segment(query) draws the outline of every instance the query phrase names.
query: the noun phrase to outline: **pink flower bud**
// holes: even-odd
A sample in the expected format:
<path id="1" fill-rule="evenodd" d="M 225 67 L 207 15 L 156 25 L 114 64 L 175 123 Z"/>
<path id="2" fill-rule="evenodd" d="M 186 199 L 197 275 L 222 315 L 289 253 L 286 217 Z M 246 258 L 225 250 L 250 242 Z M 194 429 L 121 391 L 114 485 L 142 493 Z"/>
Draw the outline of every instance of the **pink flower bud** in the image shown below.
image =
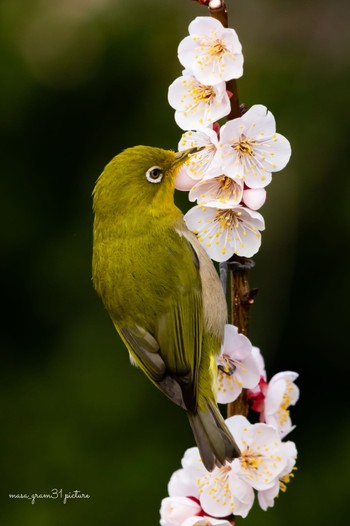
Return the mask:
<path id="1" fill-rule="evenodd" d="M 183 191 L 187 191 L 191 190 L 194 185 L 195 185 L 197 181 L 196 181 L 189 176 L 186 171 L 182 166 L 179 170 L 175 180 L 175 189 Z"/>
<path id="2" fill-rule="evenodd" d="M 250 189 L 252 188 L 247 188 L 243 193 L 243 201 L 246 206 L 253 210 L 257 210 L 265 203 L 266 197 L 266 190 L 263 188 L 258 188 Z"/>
<path id="3" fill-rule="evenodd" d="M 185 497 L 167 497 L 162 500 L 160 514 L 161 512 L 161 518 L 168 523 L 181 526 L 181 525 L 187 518 L 199 515 L 202 510 L 200 505 L 195 501 L 189 498 Z"/>

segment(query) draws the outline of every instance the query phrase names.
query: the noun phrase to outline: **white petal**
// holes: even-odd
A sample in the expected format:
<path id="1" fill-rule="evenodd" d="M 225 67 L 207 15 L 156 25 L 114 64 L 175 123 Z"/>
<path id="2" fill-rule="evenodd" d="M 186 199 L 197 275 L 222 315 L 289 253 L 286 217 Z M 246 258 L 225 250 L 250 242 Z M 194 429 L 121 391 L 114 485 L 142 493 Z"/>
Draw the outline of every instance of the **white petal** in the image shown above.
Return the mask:
<path id="1" fill-rule="evenodd" d="M 242 385 L 244 389 L 245 388 L 253 389 L 258 385 L 260 377 L 259 370 L 258 366 L 253 356 L 250 353 L 245 359 L 238 363 L 236 361 L 236 368 L 235 375 Z"/>
<path id="2" fill-rule="evenodd" d="M 185 75 L 175 79 L 168 89 L 168 99 L 169 103 L 174 109 L 178 109 L 185 110 L 186 106 L 186 103 L 184 99 L 184 95 L 186 92 L 187 87 L 184 83 L 184 81 L 191 77 Z"/>
<path id="3" fill-rule="evenodd" d="M 262 105 L 254 105 L 240 118 L 245 127 L 245 135 L 252 138 L 260 138 L 273 135 L 276 130 L 276 125 L 274 117 L 270 111 L 266 107 Z"/>
<path id="4" fill-rule="evenodd" d="M 168 484 L 168 493 L 170 497 L 181 496 L 192 496 L 198 498 L 199 494 L 198 489 L 196 482 L 196 474 L 188 470 L 183 469 L 179 469 L 173 473 Z"/>
<path id="5" fill-rule="evenodd" d="M 215 517 L 225 517 L 233 512 L 234 506 L 232 499 L 228 480 L 228 476 L 224 477 L 221 474 L 221 470 L 226 468 L 217 468 L 209 475 L 201 480 L 200 491 L 200 502 L 204 512 Z"/>
<path id="6" fill-rule="evenodd" d="M 244 518 L 247 516 L 254 502 L 254 492 L 251 486 L 238 477 L 232 472 L 231 472 L 229 476 L 229 483 L 232 499 L 234 505 L 234 509 L 233 511 L 235 515 L 238 515 Z"/>
<path id="7" fill-rule="evenodd" d="M 236 415 L 228 418 L 225 422 L 231 433 L 235 439 L 239 448 L 244 450 L 245 445 L 244 440 L 245 442 L 245 435 L 252 426 L 245 416 L 240 415 Z"/>
<path id="8" fill-rule="evenodd" d="M 281 405 L 283 400 L 283 396 L 285 392 L 286 388 L 286 382 L 283 378 L 279 380 L 274 382 L 273 383 L 269 382 L 266 394 L 265 401 L 265 410 L 264 408 L 265 416 L 268 414 L 272 415 L 277 412 Z"/>
<path id="9" fill-rule="evenodd" d="M 220 21 L 211 17 L 205 16 L 197 16 L 189 25 L 188 31 L 190 35 L 199 34 L 210 34 L 211 31 L 217 32 L 218 37 L 219 35 L 220 37 L 224 28 Z"/>
<path id="10" fill-rule="evenodd" d="M 259 250 L 261 243 L 261 235 L 259 231 L 264 228 L 264 222 L 262 216 L 254 216 L 251 214 L 258 214 L 258 212 L 254 212 L 249 209 L 241 207 L 235 207 L 235 211 L 239 210 L 241 220 L 238 224 L 237 228 L 232 231 L 230 235 L 228 235 L 228 244 L 231 248 L 230 253 L 233 248 L 233 253 L 234 253 L 240 256 L 249 257 L 253 256 Z"/>
<path id="11" fill-rule="evenodd" d="M 221 127 L 220 132 L 220 144 L 226 144 L 230 145 L 235 142 L 239 140 L 241 134 L 244 133 L 245 127 L 242 123 L 241 118 L 237 118 L 228 121 Z"/>
<path id="12" fill-rule="evenodd" d="M 283 476 L 290 473 L 295 465 L 297 456 L 297 450 L 294 442 L 288 441 L 286 442 L 282 442 L 281 445 L 287 458 L 287 463 L 286 468 L 282 471 L 281 476 Z"/>
<path id="13" fill-rule="evenodd" d="M 252 348 L 252 353 L 257 363 L 259 368 L 260 376 L 261 376 L 266 380 L 267 376 L 266 378 L 265 364 L 264 359 L 259 348 L 258 348 L 254 346 Z"/>
<path id="14" fill-rule="evenodd" d="M 295 427 L 292 423 L 291 419 L 288 413 L 275 413 L 271 415 L 264 415 L 264 419 L 267 424 L 274 427 L 279 433 L 281 439 L 288 435 Z"/>
<path id="15" fill-rule="evenodd" d="M 242 361 L 248 356 L 251 351 L 252 347 L 250 340 L 242 333 L 238 333 L 238 329 L 233 325 L 226 323 L 224 333 L 224 340 L 221 352 L 228 355 L 233 361 Z"/>
<path id="16" fill-rule="evenodd" d="M 201 457 L 199 451 L 197 447 L 194 447 L 187 449 L 181 461 L 183 467 L 190 477 L 194 477 L 192 478 L 196 481 L 199 477 L 208 473 L 202 462 Z"/>
<path id="17" fill-rule="evenodd" d="M 217 377 L 217 402 L 221 404 L 227 404 L 232 402 L 237 399 L 242 391 L 242 385 L 237 379 L 236 375 L 228 375 L 223 372 L 219 370 Z"/>
<path id="18" fill-rule="evenodd" d="M 277 496 L 279 493 L 279 488 L 280 488 L 278 479 L 276 480 L 274 484 L 271 488 L 264 490 L 262 490 L 258 491 L 258 501 L 261 508 L 265 511 L 270 507 L 274 507 L 274 500 Z"/>
<path id="19" fill-rule="evenodd" d="M 271 378 L 270 383 L 274 383 L 281 380 L 289 380 L 292 382 L 294 382 L 299 376 L 300 375 L 296 372 L 287 370 L 289 371 L 284 371 L 277 373 Z"/>

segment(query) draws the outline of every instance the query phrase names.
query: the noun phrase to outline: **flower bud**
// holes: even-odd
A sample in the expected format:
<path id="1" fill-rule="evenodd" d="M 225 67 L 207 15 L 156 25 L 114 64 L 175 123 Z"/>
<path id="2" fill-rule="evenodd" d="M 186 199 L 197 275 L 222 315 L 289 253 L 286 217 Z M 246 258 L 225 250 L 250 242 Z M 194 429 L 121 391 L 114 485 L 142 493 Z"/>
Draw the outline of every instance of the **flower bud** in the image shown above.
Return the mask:
<path id="1" fill-rule="evenodd" d="M 249 188 L 243 191 L 243 201 L 246 206 L 253 210 L 257 210 L 265 203 L 266 197 L 266 190 L 263 188 L 255 188 L 253 189 Z"/>
<path id="2" fill-rule="evenodd" d="M 201 507 L 196 501 L 186 497 L 167 497 L 162 500 L 160 511 L 162 522 L 171 524 L 175 526 L 180 526 L 187 518 L 192 517 L 198 515 L 201 511 Z"/>

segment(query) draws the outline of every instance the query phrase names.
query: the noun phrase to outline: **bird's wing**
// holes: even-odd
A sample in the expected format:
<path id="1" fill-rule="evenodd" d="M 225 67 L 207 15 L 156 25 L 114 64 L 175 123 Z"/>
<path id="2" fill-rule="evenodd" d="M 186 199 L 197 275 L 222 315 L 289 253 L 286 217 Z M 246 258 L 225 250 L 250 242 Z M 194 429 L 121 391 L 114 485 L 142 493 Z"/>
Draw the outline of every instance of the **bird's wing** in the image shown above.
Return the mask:
<path id="1" fill-rule="evenodd" d="M 152 331 L 138 325 L 117 326 L 118 331 L 132 356 L 138 365 L 155 385 L 178 405 L 191 412 L 195 411 L 197 406 L 198 372 L 200 363 L 203 331 L 203 310 L 198 258 L 191 245 L 186 239 L 174 232 L 171 242 L 171 250 L 167 255 L 166 265 L 169 279 L 168 288 L 164 290 L 164 296 L 162 300 L 162 310 L 154 321 L 154 326 Z"/>

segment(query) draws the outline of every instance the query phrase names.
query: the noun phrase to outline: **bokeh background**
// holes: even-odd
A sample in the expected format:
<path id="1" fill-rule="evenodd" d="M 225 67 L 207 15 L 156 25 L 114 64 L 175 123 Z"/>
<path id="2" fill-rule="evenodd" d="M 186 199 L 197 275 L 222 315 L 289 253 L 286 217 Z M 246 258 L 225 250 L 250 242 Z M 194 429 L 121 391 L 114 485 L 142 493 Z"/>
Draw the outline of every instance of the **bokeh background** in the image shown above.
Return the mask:
<path id="1" fill-rule="evenodd" d="M 156 525 L 161 498 L 165 496 L 169 476 L 179 465 L 183 451 L 194 443 L 185 415 L 159 394 L 140 372 L 130 366 L 128 357 L 91 285 L 92 210 L 91 195 L 95 180 L 110 159 L 128 145 L 146 144 L 175 149 L 180 135 L 167 100 L 167 87 L 182 72 L 175 53 L 193 17 L 206 14 L 207 9 L 189 0 L 4 0 L 0 2 L 0 76 L 2 305 L 1 411 L 0 524 L 5 526 Z M 291 436 L 299 448 L 298 474 L 267 514 L 255 506 L 244 525 L 342 525 L 348 518 L 350 455 L 348 408 L 349 242 L 350 212 L 349 171 L 349 3 L 345 0 L 227 0 L 231 25 L 238 31 L 245 55 L 245 75 L 239 82 L 240 99 L 248 105 L 263 103 L 275 114 L 279 131 L 290 139 L 294 152 L 288 168 L 274 176 L 263 211 L 267 226 L 250 284 L 260 290 L 251 315 L 250 339 L 264 352 L 269 375 L 288 369 L 300 372 L 301 399 L 291 414 L 297 427 Z M 91 499 L 70 502 L 9 500 L 8 493 L 49 493 L 52 488 L 89 493 Z M 185 210 L 186 195 L 176 197 Z"/>

